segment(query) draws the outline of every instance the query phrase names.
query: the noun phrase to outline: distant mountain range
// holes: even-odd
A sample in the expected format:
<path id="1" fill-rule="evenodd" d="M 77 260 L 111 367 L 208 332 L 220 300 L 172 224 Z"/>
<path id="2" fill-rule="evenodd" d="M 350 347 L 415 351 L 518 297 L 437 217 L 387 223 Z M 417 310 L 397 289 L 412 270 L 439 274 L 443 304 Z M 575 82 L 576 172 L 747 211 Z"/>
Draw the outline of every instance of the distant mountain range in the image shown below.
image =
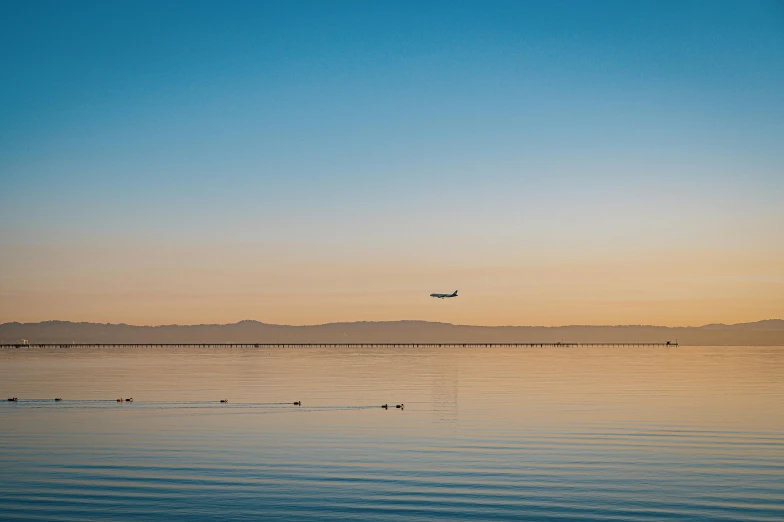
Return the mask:
<path id="1" fill-rule="evenodd" d="M 741 345 L 784 346 L 784 320 L 774 319 L 748 323 L 728 325 L 712 324 L 696 327 L 670 327 L 637 325 L 615 326 L 504 326 L 490 327 L 419 321 L 367 322 L 335 323 L 306 326 L 277 325 L 248 320 L 232 324 L 222 324 L 144 326 L 58 321 L 48 321 L 36 323 L 7 323 L 0 325 L 0 343 L 17 343 L 24 339 L 32 343 L 154 343 L 289 343 L 430 342 L 453 343 L 488 342 L 652 342 L 677 341 L 683 345 Z"/>

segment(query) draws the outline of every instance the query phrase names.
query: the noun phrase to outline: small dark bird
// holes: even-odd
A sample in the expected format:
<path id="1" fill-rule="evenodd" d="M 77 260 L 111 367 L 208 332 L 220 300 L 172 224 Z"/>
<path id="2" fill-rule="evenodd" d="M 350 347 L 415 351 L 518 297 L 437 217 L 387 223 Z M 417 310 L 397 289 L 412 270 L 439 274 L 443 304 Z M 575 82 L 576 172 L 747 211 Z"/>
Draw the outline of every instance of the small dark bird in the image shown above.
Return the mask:
<path id="1" fill-rule="evenodd" d="M 133 398 L 129 398 L 124 400 L 127 402 L 133 402 Z"/>
<path id="2" fill-rule="evenodd" d="M 222 403 L 226 403 L 230 402 L 226 399 L 223 399 L 219 401 Z"/>
<path id="3" fill-rule="evenodd" d="M 292 404 L 296 405 L 301 406 L 301 401 L 297 401 Z"/>

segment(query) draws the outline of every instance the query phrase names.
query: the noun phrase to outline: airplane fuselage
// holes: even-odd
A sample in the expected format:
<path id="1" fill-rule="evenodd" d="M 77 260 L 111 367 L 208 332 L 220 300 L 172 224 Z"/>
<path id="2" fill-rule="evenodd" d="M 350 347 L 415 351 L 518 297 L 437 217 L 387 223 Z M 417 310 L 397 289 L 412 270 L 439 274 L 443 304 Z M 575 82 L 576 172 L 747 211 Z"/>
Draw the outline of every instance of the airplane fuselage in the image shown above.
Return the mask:
<path id="1" fill-rule="evenodd" d="M 450 294 L 443 294 L 435 293 L 429 295 L 432 297 L 442 299 L 456 297 L 458 296 L 457 291 L 457 290 Z"/>

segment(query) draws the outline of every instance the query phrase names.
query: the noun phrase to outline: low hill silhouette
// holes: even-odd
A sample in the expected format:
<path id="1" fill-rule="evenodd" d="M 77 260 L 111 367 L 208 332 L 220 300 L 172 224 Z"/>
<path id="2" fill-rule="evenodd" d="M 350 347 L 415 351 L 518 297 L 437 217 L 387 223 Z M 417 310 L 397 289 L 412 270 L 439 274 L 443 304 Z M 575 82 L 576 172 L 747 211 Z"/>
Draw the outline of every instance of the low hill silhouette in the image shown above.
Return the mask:
<path id="1" fill-rule="evenodd" d="M 713 324 L 697 327 L 673 327 L 638 325 L 610 326 L 561 326 L 553 327 L 531 326 L 476 326 L 420 321 L 358 322 L 302 326 L 276 325 L 249 320 L 228 324 L 142 326 L 60 321 L 49 321 L 34 323 L 11 322 L 0 325 L 0 343 L 17 343 L 24 339 L 32 343 L 282 343 L 437 342 L 441 343 L 502 342 L 660 342 L 677 340 L 681 345 L 741 345 L 784 346 L 784 320 L 774 319 L 755 322 L 729 325 Z"/>

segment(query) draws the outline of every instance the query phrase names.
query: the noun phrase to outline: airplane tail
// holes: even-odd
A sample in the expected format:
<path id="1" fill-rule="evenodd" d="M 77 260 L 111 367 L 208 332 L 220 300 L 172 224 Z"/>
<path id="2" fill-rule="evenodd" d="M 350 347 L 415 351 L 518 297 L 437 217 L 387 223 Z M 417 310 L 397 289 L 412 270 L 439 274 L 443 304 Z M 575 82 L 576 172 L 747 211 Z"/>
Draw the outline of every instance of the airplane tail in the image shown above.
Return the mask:
<path id="1" fill-rule="evenodd" d="M 453 294 L 452 295 L 452 296 L 456 296 L 458 295 L 458 291 L 456 289 Z"/>

